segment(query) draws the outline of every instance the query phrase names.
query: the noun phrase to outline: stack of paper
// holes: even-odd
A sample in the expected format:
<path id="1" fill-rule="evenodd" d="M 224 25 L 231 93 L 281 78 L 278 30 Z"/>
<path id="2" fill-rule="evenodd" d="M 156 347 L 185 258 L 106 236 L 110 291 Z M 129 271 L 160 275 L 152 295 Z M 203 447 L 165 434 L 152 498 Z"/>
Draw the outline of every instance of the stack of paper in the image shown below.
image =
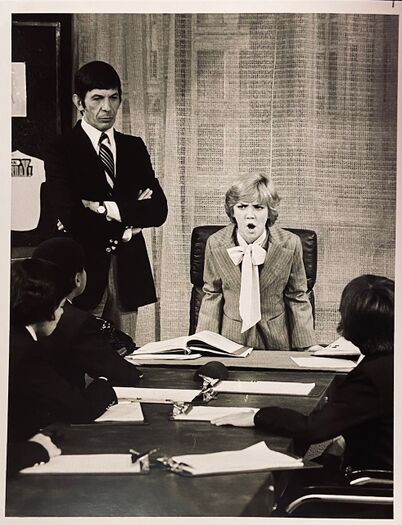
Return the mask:
<path id="1" fill-rule="evenodd" d="M 315 383 L 283 382 L 275 381 L 220 381 L 213 389 L 217 392 L 244 393 L 261 394 L 292 395 L 307 395 L 313 390 Z"/>
<path id="2" fill-rule="evenodd" d="M 232 451 L 226 451 L 207 454 L 196 454 L 176 456 L 171 459 L 181 465 L 184 471 L 193 475 L 219 474 L 265 470 L 278 470 L 303 468 L 303 461 L 300 457 L 296 459 L 285 454 L 270 449 L 263 441 L 244 449 Z"/>
<path id="3" fill-rule="evenodd" d="M 167 389 L 147 388 L 125 387 L 113 387 L 120 404 L 121 400 L 131 400 L 149 403 L 162 403 L 185 402 L 191 402 L 200 392 L 200 390 L 180 389 Z"/>
<path id="4" fill-rule="evenodd" d="M 351 371 L 358 364 L 350 360 L 337 358 L 315 357 L 302 357 L 298 358 L 294 357 L 290 357 L 298 366 L 307 368 L 322 369 L 327 369 L 343 371 Z"/>
<path id="5" fill-rule="evenodd" d="M 359 348 L 349 341 L 344 338 L 345 337 L 341 337 L 326 347 L 316 351 L 314 353 L 315 356 L 330 357 L 338 357 L 336 356 L 345 357 L 357 357 L 361 355 Z"/>
<path id="6" fill-rule="evenodd" d="M 111 407 L 102 415 L 95 420 L 95 422 L 111 422 L 115 421 L 124 422 L 132 422 L 139 423 L 144 422 L 144 418 L 140 402 L 124 401 L 119 401 L 119 403 Z"/>
<path id="7" fill-rule="evenodd" d="M 81 455 L 62 455 L 51 458 L 48 463 L 36 465 L 20 471 L 24 474 L 57 474 L 98 473 L 140 473 L 140 464 L 132 463 L 132 458 L 131 454 L 83 454 Z"/>
<path id="8" fill-rule="evenodd" d="M 226 416 L 228 415 L 241 413 L 247 410 L 256 412 L 259 410 L 256 408 L 244 407 L 223 407 L 197 406 L 193 406 L 185 413 L 179 414 L 173 417 L 174 420 L 192 421 L 210 421 L 217 418 Z"/>

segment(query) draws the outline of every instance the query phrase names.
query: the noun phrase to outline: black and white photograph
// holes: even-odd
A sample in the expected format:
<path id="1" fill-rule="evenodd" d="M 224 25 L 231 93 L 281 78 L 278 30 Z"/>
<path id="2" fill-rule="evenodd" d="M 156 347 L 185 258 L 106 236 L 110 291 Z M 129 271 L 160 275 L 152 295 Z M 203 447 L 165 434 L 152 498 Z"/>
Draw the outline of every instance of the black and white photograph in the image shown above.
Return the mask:
<path id="1" fill-rule="evenodd" d="M 400 426 L 394 415 L 394 402 L 400 389 L 394 342 L 401 341 L 396 320 L 401 317 L 400 250 L 401 195 L 398 150 L 401 2 L 397 0 L 293 2 L 215 4 L 118 2 L 82 4 L 71 2 L 11 2 L 1 13 L 6 70 L 10 80 L 4 108 L 2 246 L 3 296 L 3 518 L 121 518 L 289 518 L 328 518 L 397 521 L 400 509 L 393 497 Z"/>

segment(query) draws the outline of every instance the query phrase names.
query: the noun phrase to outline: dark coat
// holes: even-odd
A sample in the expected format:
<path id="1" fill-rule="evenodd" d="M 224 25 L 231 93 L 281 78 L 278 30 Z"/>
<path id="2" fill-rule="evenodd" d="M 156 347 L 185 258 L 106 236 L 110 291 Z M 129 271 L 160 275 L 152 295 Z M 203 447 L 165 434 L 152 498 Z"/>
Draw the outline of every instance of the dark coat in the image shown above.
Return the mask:
<path id="1" fill-rule="evenodd" d="M 117 402 L 116 394 L 109 382 L 102 379 L 95 380 L 84 390 L 71 384 L 58 374 L 45 357 L 39 344 L 34 341 L 25 327 L 16 327 L 12 326 L 10 336 L 9 383 L 8 428 L 8 442 L 16 442 L 28 439 L 42 428 L 55 422 L 76 423 L 87 423 L 92 422 L 98 417 L 103 414 L 106 409 Z"/>
<path id="2" fill-rule="evenodd" d="M 346 445 L 344 465 L 357 469 L 364 468 L 393 469 L 393 353 L 384 353 L 365 357 L 359 365 L 346 376 L 333 390 L 327 403 L 307 417 L 293 410 L 267 407 L 260 410 L 256 413 L 254 420 L 256 426 L 265 429 L 271 433 L 288 436 L 309 443 L 317 443 L 341 435 L 345 438 Z"/>
<path id="3" fill-rule="evenodd" d="M 39 342 L 45 353 L 46 357 L 60 375 L 64 377 L 71 384 L 84 388 L 85 384 L 85 373 L 94 378 L 99 377 L 107 377 L 113 385 L 126 386 L 136 386 L 140 378 L 140 374 L 134 365 L 129 363 L 112 348 L 107 338 L 100 330 L 99 323 L 93 315 L 77 308 L 66 300 L 63 313 L 56 328 L 50 336 L 42 338 Z"/>
<path id="4" fill-rule="evenodd" d="M 118 288 L 123 308 L 129 310 L 155 302 L 156 298 L 154 283 L 143 234 L 134 235 L 129 243 L 120 242 L 126 226 L 146 228 L 162 225 L 167 218 L 167 204 L 165 196 L 154 173 L 148 152 L 141 138 L 115 132 L 117 162 L 115 184 L 112 192 L 106 181 L 103 166 L 89 138 L 78 122 L 72 130 L 56 139 L 50 146 L 45 155 L 46 180 L 51 201 L 56 215 L 71 236 L 81 244 L 85 251 L 88 280 L 86 290 L 74 303 L 87 310 L 95 308 L 99 303 L 106 287 L 111 257 L 117 256 Z M 83 206 L 81 199 L 96 201 L 114 200 L 117 204 L 123 222 L 108 221 L 105 216 L 97 214 Z M 139 201 L 137 197 L 140 191 L 147 188 L 153 189 L 152 198 Z M 109 252 L 105 250 L 115 247 Z"/>

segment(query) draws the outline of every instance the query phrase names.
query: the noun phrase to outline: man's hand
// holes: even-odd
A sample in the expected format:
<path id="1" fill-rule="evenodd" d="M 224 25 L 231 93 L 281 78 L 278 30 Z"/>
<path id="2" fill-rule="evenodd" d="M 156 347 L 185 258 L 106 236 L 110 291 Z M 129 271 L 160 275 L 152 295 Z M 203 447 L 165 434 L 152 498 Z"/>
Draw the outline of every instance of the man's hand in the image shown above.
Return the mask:
<path id="1" fill-rule="evenodd" d="M 140 190 L 137 197 L 137 200 L 140 200 L 151 199 L 153 192 L 153 190 L 146 188 L 144 191 Z"/>
<path id="2" fill-rule="evenodd" d="M 211 424 L 218 426 L 226 425 L 230 425 L 240 427 L 254 427 L 254 416 L 257 410 L 253 409 L 245 409 L 245 410 L 236 414 L 231 414 L 217 418 L 211 420 Z"/>
<path id="3" fill-rule="evenodd" d="M 64 226 L 58 218 L 57 223 L 57 227 L 58 231 L 65 232 L 66 232 L 66 230 Z"/>
<path id="4" fill-rule="evenodd" d="M 98 201 L 93 201 L 82 199 L 81 201 L 84 206 L 84 207 L 88 208 L 92 211 L 96 213 L 100 205 L 100 202 Z"/>
<path id="5" fill-rule="evenodd" d="M 142 228 L 134 227 L 126 227 L 125 231 L 123 233 L 122 238 L 122 242 L 125 243 L 129 242 L 132 238 L 135 235 L 139 234 L 142 230 Z"/>
<path id="6" fill-rule="evenodd" d="M 319 345 L 312 345 L 312 346 L 305 348 L 301 349 L 304 351 L 313 352 L 320 350 L 322 350 L 323 347 Z"/>

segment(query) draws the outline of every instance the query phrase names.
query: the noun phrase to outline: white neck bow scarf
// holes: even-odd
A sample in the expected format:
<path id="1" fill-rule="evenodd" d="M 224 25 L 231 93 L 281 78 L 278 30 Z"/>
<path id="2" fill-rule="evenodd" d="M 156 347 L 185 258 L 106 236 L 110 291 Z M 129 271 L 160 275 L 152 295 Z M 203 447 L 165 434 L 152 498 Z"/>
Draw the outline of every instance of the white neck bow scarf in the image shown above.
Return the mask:
<path id="1" fill-rule="evenodd" d="M 243 321 L 242 325 L 241 334 L 260 321 L 261 317 L 260 290 L 258 265 L 261 265 L 265 261 L 266 251 L 262 246 L 266 238 L 266 231 L 261 235 L 254 243 L 247 244 L 237 231 L 237 238 L 239 246 L 232 247 L 227 249 L 229 255 L 234 264 L 239 265 L 242 261 L 241 278 L 241 285 L 239 301 L 239 307 L 240 315 Z"/>

